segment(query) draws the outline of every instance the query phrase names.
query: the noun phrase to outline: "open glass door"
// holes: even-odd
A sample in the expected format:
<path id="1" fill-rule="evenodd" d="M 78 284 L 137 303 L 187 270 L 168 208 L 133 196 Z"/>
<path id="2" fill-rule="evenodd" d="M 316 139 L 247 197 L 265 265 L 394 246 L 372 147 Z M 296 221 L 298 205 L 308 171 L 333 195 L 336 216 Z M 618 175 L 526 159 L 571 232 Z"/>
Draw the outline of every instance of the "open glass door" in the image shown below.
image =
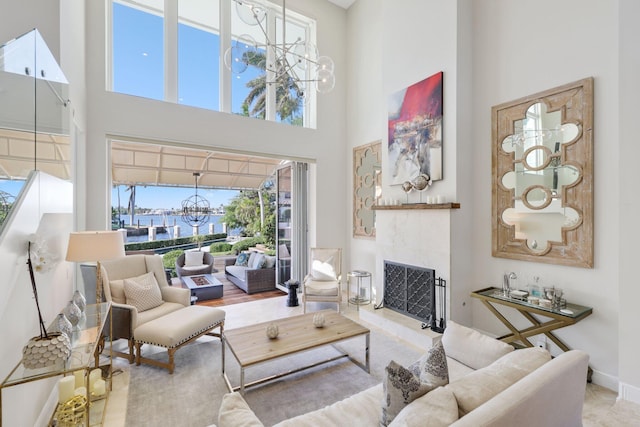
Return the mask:
<path id="1" fill-rule="evenodd" d="M 288 291 L 285 284 L 289 279 L 301 282 L 306 272 L 308 247 L 307 238 L 307 186 L 308 164 L 298 162 L 290 162 L 278 169 L 277 173 L 276 210 L 277 219 L 276 242 L 277 267 L 276 280 L 277 287 L 284 291 Z"/>

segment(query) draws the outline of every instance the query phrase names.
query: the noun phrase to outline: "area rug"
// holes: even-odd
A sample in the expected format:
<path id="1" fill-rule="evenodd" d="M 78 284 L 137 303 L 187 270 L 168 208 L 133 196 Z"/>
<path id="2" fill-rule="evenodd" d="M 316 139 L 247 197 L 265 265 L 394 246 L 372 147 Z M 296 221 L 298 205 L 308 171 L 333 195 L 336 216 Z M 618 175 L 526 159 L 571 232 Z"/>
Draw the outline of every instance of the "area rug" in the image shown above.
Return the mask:
<path id="1" fill-rule="evenodd" d="M 218 411 L 222 397 L 227 391 L 221 372 L 221 344 L 219 340 L 205 337 L 175 353 L 176 367 L 173 375 L 168 374 L 167 370 L 147 365 L 131 366 L 126 421 L 127 426 L 179 426 L 202 427 L 217 423 Z M 276 380 L 248 390 L 244 398 L 261 421 L 268 427 L 282 420 L 326 406 L 379 383 L 386 365 L 392 359 L 406 365 L 420 358 L 420 351 L 403 345 L 392 337 L 372 331 L 370 346 L 370 375 L 345 358 Z M 288 371 L 336 355 L 337 351 L 330 345 L 307 352 L 259 365 L 246 370 L 247 382 L 273 374 Z M 364 337 L 359 337 L 342 342 L 338 346 L 359 360 L 364 360 Z M 226 359 L 227 373 L 233 385 L 239 384 L 239 369 L 235 360 L 227 348 Z M 166 359 L 166 351 L 158 351 L 148 357 Z"/>

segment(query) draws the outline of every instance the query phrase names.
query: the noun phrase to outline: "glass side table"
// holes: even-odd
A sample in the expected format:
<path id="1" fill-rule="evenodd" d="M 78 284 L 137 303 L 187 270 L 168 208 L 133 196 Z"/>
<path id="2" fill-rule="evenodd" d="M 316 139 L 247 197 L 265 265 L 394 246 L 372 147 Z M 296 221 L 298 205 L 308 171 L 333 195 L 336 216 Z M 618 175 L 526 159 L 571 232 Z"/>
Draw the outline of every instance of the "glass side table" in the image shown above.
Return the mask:
<path id="1" fill-rule="evenodd" d="M 347 273 L 347 283 L 349 294 L 348 303 L 356 305 L 357 310 L 359 311 L 359 306 L 369 304 L 371 301 L 372 285 L 372 276 L 370 272 L 359 270 L 355 270 Z"/>
<path id="2" fill-rule="evenodd" d="M 73 332 L 72 343 L 72 353 L 66 361 L 61 361 L 55 365 L 37 369 L 27 369 L 20 361 L 0 385 L 0 427 L 3 426 L 2 418 L 3 412 L 2 401 L 2 394 L 7 388 L 48 378 L 72 375 L 77 371 L 83 371 L 84 385 L 87 391 L 86 398 L 89 403 L 89 410 L 85 413 L 82 425 L 89 426 L 97 426 L 102 425 L 109 393 L 111 389 L 112 361 L 112 350 L 109 348 L 108 364 L 102 366 L 99 359 L 104 341 L 104 335 L 112 336 L 111 307 L 110 301 L 97 304 L 88 304 L 82 319 Z M 100 397 L 92 397 L 89 388 L 89 375 L 90 371 L 97 368 L 103 370 L 102 377 L 106 382 L 106 393 Z M 58 405 L 48 425 L 58 425 L 56 418 L 60 405 Z M 53 324 L 48 327 L 49 332 L 54 330 Z"/>

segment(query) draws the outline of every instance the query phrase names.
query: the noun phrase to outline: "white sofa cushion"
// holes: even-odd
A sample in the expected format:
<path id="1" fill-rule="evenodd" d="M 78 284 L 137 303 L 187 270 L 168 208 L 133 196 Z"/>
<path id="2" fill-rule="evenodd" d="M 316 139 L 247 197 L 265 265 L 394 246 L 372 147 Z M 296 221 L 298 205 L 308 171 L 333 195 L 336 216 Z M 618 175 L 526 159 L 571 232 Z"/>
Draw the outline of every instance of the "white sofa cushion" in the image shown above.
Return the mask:
<path id="1" fill-rule="evenodd" d="M 541 348 L 533 347 L 508 353 L 490 365 L 475 371 L 445 386 L 455 395 L 458 404 L 459 415 L 461 418 L 515 383 L 549 361 L 551 357 L 549 352 Z"/>
<path id="2" fill-rule="evenodd" d="M 442 340 L 447 356 L 473 369 L 479 369 L 487 366 L 506 354 L 515 350 L 512 346 L 476 331 L 472 329 L 458 324 L 450 320 L 442 336 Z"/>
<path id="3" fill-rule="evenodd" d="M 443 387 L 439 387 L 434 390 L 416 399 L 402 410 L 389 425 L 389 427 L 444 427 L 450 425 L 459 419 L 458 414 L 458 407 L 456 399 L 452 392 L 448 389 Z"/>
<path id="4" fill-rule="evenodd" d="M 131 305 L 137 308 L 138 312 L 142 312 L 160 306 L 163 302 L 161 291 L 152 271 L 143 275 L 133 278 L 124 279 L 124 291 L 126 299 L 126 304 Z"/>
<path id="5" fill-rule="evenodd" d="M 185 260 L 184 267 L 198 267 L 203 265 L 204 252 L 198 251 L 185 251 Z"/>
<path id="6" fill-rule="evenodd" d="M 442 344 L 439 340 L 419 361 L 406 368 L 392 360 L 386 368 L 383 379 L 383 396 L 381 410 L 380 426 L 388 426 L 404 407 L 433 389 L 448 383 L 448 373 L 446 356 Z"/>
<path id="7" fill-rule="evenodd" d="M 265 255 L 261 253 L 257 253 L 259 254 L 256 254 L 253 260 L 253 263 L 249 265 L 249 267 L 255 269 L 259 269 L 263 268 L 266 261 Z"/>
<path id="8" fill-rule="evenodd" d="M 243 281 L 246 281 L 246 272 L 249 268 L 245 266 L 233 265 L 231 265 L 226 267 L 226 271 L 229 275 L 230 274 Z"/>
<path id="9" fill-rule="evenodd" d="M 265 427 L 255 415 L 246 402 L 238 392 L 234 392 L 232 393 L 228 393 L 223 396 L 218 417 L 218 427 Z"/>

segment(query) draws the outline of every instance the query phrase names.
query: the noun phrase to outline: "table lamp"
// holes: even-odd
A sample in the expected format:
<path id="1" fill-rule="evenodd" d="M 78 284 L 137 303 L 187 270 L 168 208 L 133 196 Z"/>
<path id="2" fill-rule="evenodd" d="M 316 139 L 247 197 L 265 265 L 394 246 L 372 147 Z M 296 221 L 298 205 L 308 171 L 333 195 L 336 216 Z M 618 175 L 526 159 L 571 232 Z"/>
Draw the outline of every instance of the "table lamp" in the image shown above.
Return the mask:
<path id="1" fill-rule="evenodd" d="M 66 260 L 72 262 L 96 262 L 96 303 L 102 302 L 101 287 L 101 270 L 100 261 L 112 259 L 125 256 L 123 237 L 121 232 L 117 231 L 85 231 L 83 232 L 74 232 L 70 233 L 66 257 Z"/>

